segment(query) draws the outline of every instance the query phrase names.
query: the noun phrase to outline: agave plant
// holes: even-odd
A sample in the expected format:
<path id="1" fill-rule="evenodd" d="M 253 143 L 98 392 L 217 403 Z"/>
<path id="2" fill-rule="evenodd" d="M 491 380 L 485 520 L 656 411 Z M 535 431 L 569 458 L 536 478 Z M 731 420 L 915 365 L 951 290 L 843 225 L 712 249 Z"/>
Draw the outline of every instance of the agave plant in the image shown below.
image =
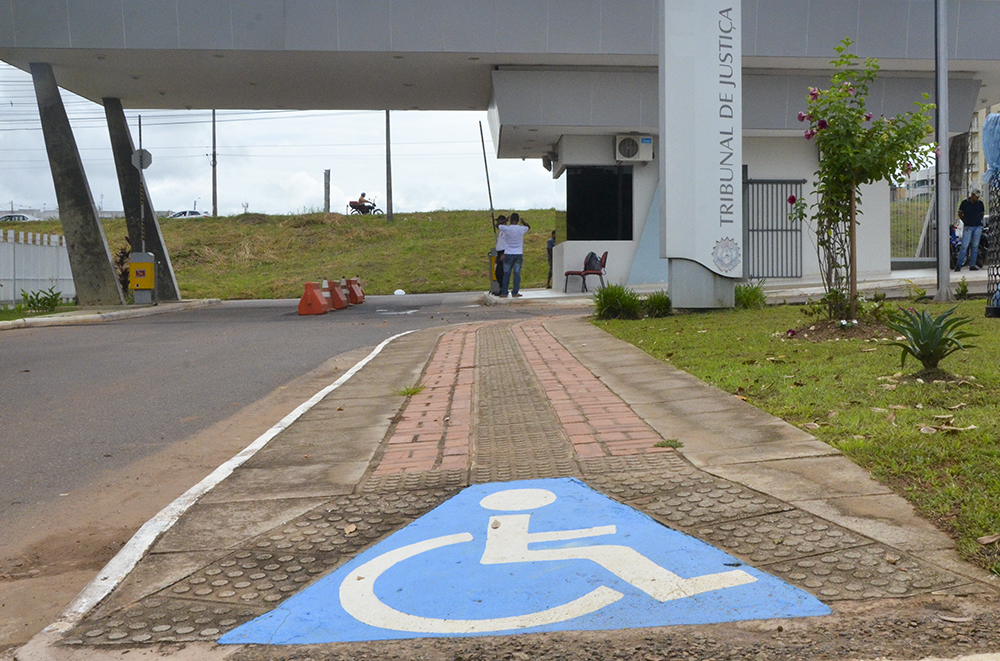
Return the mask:
<path id="1" fill-rule="evenodd" d="M 922 363 L 925 370 L 935 369 L 939 362 L 952 353 L 974 347 L 973 345 L 963 345 L 962 340 L 977 336 L 973 333 L 958 329 L 972 320 L 967 317 L 952 317 L 955 307 L 934 318 L 926 311 L 916 312 L 911 309 L 894 313 L 886 325 L 901 334 L 906 340 L 890 342 L 902 348 L 901 366 L 905 366 L 906 356 L 911 355 Z"/>

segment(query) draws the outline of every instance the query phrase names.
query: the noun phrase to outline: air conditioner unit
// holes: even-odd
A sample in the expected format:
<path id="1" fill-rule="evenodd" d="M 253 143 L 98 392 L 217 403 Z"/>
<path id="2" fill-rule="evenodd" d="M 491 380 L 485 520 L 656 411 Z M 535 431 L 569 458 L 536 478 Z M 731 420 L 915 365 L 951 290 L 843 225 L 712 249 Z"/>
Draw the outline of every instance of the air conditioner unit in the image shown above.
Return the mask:
<path id="1" fill-rule="evenodd" d="M 629 135 L 618 135 L 615 140 L 615 161 L 651 161 L 653 158 L 653 136 Z"/>

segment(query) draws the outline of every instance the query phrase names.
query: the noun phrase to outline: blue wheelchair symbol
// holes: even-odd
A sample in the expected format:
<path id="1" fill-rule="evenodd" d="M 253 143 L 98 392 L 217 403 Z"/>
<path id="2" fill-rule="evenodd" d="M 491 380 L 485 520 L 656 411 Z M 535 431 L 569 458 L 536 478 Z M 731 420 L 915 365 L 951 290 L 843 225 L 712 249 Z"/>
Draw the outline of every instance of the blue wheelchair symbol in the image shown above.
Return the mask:
<path id="1" fill-rule="evenodd" d="M 639 512 L 596 493 L 578 481 L 566 478 L 473 486 L 380 543 L 267 614 L 223 636 L 220 643 L 298 644 L 436 636 L 490 635 L 541 631 L 610 629 L 829 614 L 829 609 L 810 595 L 739 562 L 714 547 L 663 526 Z"/>

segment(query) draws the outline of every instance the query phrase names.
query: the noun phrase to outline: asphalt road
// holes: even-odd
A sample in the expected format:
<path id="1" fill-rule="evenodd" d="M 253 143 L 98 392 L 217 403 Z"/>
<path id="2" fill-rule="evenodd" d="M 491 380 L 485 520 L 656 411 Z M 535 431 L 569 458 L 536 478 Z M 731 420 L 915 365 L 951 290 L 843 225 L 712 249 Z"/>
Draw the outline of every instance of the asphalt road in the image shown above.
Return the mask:
<path id="1" fill-rule="evenodd" d="M 405 330 L 473 321 L 555 313 L 555 309 L 530 306 L 481 306 L 475 293 L 369 297 L 365 304 L 322 316 L 298 317 L 294 301 L 229 302 L 217 307 L 93 325 L 15 330 L 0 333 L 0 524 L 19 513 L 73 491 L 96 473 L 119 468 L 211 426 L 340 353 L 375 344 Z"/>

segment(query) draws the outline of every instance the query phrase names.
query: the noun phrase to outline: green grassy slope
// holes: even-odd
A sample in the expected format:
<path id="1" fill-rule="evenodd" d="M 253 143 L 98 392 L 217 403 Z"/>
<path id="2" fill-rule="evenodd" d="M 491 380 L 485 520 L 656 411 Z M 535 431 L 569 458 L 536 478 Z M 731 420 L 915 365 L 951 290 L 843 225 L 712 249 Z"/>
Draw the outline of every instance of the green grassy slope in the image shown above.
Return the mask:
<path id="1" fill-rule="evenodd" d="M 360 275 L 366 294 L 387 294 L 401 288 L 409 293 L 456 291 L 486 291 L 489 286 L 489 251 L 495 244 L 489 211 L 442 211 L 395 214 L 391 225 L 384 216 L 345 216 L 338 214 L 276 215 L 247 214 L 221 218 L 161 219 L 161 228 L 184 298 L 296 298 L 301 296 L 304 282 Z M 520 212 L 533 228 L 526 236 L 522 288 L 544 287 L 547 271 L 545 242 L 552 229 L 557 229 L 559 240 L 565 240 L 565 213 L 551 209 Z M 0 229 L 46 233 L 62 233 L 58 220 L 33 223 L 0 224 Z M 112 253 L 124 245 L 125 221 L 118 219 L 103 222 Z"/>

